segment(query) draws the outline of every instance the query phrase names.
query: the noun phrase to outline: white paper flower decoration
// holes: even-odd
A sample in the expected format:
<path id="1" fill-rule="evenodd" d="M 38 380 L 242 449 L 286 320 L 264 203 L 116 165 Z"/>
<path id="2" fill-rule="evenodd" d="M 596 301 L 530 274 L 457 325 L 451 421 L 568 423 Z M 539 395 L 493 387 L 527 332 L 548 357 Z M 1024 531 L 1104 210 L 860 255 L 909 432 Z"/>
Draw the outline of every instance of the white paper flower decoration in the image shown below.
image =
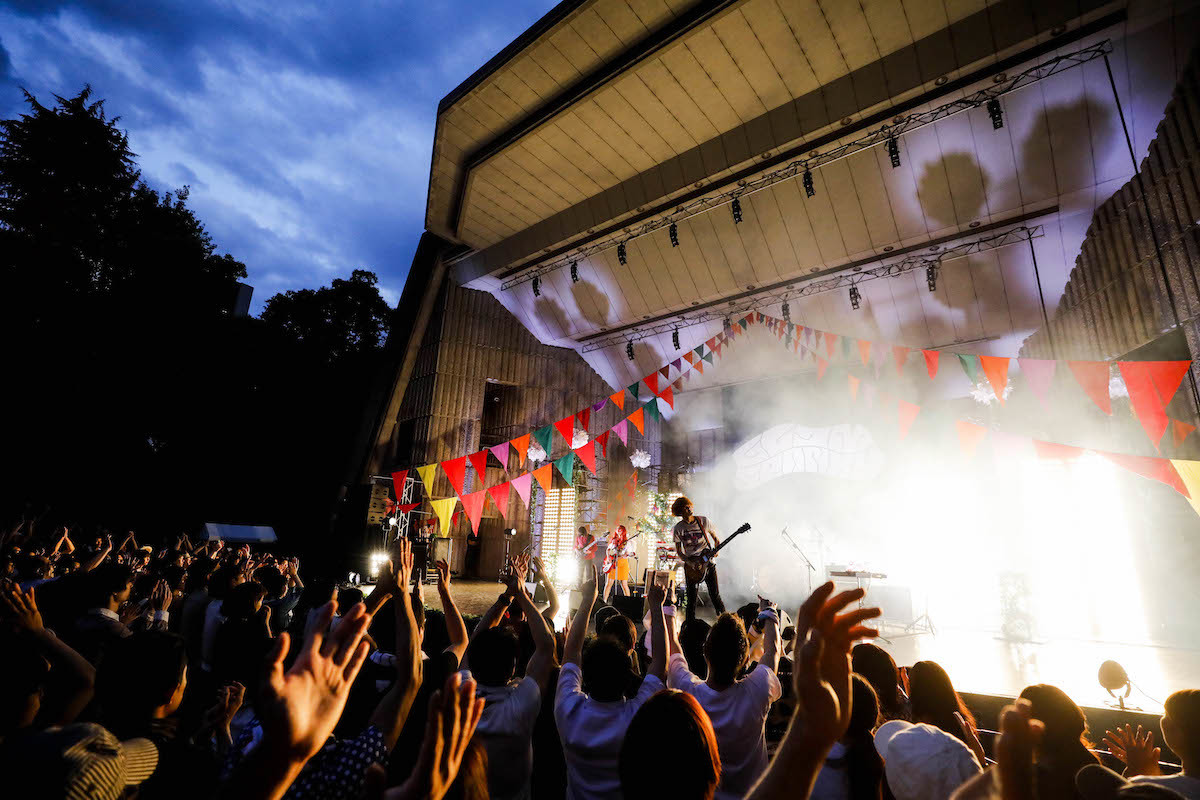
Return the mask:
<path id="1" fill-rule="evenodd" d="M 635 468 L 642 469 L 649 467 L 652 458 L 648 452 L 638 449 L 633 452 L 630 456 L 631 463 Z"/>
<path id="2" fill-rule="evenodd" d="M 527 451 L 527 458 L 532 462 L 538 462 L 546 460 L 547 455 L 544 449 L 537 442 L 531 442 Z"/>
<path id="3" fill-rule="evenodd" d="M 571 445 L 572 449 L 577 449 L 587 444 L 589 440 L 588 432 L 581 430 L 576 430 Z"/>

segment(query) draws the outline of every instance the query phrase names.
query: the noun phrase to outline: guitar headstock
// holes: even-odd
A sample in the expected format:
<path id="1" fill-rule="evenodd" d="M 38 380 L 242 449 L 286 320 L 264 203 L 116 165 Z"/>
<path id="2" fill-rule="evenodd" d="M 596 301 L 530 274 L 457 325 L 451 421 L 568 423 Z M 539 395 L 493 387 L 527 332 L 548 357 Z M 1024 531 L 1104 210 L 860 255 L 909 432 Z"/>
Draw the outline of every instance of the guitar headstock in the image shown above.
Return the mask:
<path id="1" fill-rule="evenodd" d="M 735 536 L 746 532 L 751 529 L 751 524 L 747 522 L 742 524 L 731 536 Z"/>

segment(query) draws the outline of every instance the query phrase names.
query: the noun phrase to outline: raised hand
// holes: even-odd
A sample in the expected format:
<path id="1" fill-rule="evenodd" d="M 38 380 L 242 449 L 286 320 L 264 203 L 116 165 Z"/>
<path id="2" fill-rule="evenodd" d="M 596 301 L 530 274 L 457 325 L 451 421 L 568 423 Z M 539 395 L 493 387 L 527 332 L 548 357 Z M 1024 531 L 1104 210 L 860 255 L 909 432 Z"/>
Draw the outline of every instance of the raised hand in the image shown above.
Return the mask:
<path id="1" fill-rule="evenodd" d="M 418 763 L 409 781 L 387 796 L 391 798 L 422 798 L 426 800 L 441 800 L 454 782 L 482 712 L 484 703 L 483 698 L 475 698 L 476 682 L 472 679 L 463 681 L 459 672 L 449 676 L 442 689 L 434 694 L 430 702 L 426 731 Z"/>
<path id="2" fill-rule="evenodd" d="M 590 562 L 585 565 L 584 572 L 584 582 L 580 585 L 579 590 L 581 594 L 581 600 L 583 604 L 594 604 L 597 594 L 597 589 L 598 577 L 595 564 Z"/>
<path id="3" fill-rule="evenodd" d="M 33 587 L 23 592 L 18 584 L 5 579 L 0 585 L 0 610 L 5 620 L 20 629 L 34 633 L 41 632 L 44 628 L 42 617 L 36 604 Z"/>
<path id="4" fill-rule="evenodd" d="M 662 606 L 665 601 L 665 588 L 658 580 L 653 580 L 647 590 L 647 600 L 651 608 Z M 594 565 L 592 568 L 594 573 Z"/>
<path id="5" fill-rule="evenodd" d="M 393 553 L 393 564 L 396 574 L 397 591 L 402 593 L 407 592 L 411 579 L 414 564 L 411 543 L 408 539 L 399 539 Z"/>
<path id="6" fill-rule="evenodd" d="M 1144 731 L 1139 724 L 1135 732 L 1130 725 L 1126 724 L 1123 729 L 1119 727 L 1114 731 L 1106 731 L 1103 741 L 1113 755 L 1127 765 L 1126 776 L 1146 775 L 1161 775 L 1159 763 L 1161 748 L 1154 746 L 1154 733 L 1149 730 Z"/>
<path id="7" fill-rule="evenodd" d="M 165 580 L 159 580 L 151 591 L 150 600 L 151 607 L 159 611 L 165 612 L 169 608 L 172 598 L 172 593 L 169 586 Z"/>
<path id="8" fill-rule="evenodd" d="M 996 752 L 1002 800 L 1031 800 L 1034 796 L 1034 751 L 1044 734 L 1043 722 L 1032 718 L 1032 707 L 1028 700 L 1018 699 L 1015 704 L 1004 708 L 1000 716 L 1000 736 L 996 743 Z"/>
<path id="9" fill-rule="evenodd" d="M 987 767 L 987 762 L 985 752 L 983 747 L 978 737 L 975 727 L 968 722 L 959 711 L 955 711 L 954 716 L 963 734 L 963 740 L 971 750 L 981 767 Z"/>
<path id="10" fill-rule="evenodd" d="M 264 731 L 263 743 L 290 760 L 303 762 L 317 753 L 331 734 L 344 708 L 351 686 L 367 655 L 368 647 L 362 640 L 371 620 L 362 603 L 357 604 L 346 613 L 333 633 L 326 634 L 333 616 L 334 607 L 332 602 L 320 607 L 315 624 L 307 636 L 300 656 L 286 673 L 283 666 L 290 644 L 288 633 L 280 634 L 268 658 L 266 675 L 256 706 Z"/>
<path id="11" fill-rule="evenodd" d="M 449 587 L 451 580 L 451 575 L 449 566 L 447 562 L 443 560 L 439 560 L 435 562 L 435 566 L 438 576 L 438 588 Z"/>

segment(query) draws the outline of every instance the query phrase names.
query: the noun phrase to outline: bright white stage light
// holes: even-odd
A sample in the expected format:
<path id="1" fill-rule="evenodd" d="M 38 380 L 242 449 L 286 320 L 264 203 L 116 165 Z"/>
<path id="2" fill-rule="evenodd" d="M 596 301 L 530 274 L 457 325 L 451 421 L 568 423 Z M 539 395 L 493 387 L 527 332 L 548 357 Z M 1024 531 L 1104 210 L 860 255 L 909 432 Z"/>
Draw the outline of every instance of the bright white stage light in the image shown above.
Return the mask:
<path id="1" fill-rule="evenodd" d="M 372 578 L 377 576 L 385 563 L 389 560 L 389 554 L 385 551 L 378 551 L 371 554 L 369 558 L 369 574 Z"/>

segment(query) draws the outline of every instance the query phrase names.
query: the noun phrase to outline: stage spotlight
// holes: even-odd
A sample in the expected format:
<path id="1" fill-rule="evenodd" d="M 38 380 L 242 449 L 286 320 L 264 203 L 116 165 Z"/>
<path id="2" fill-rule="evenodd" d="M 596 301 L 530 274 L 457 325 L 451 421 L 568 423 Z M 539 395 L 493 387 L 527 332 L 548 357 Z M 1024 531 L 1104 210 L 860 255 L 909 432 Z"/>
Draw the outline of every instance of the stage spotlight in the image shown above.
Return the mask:
<path id="1" fill-rule="evenodd" d="M 577 262 L 572 262 L 570 266 L 570 273 L 571 279 L 573 283 L 577 283 L 579 281 L 578 266 Z"/>
<path id="2" fill-rule="evenodd" d="M 369 558 L 368 573 L 370 577 L 377 577 L 381 571 L 382 567 L 390 558 L 389 553 L 385 551 L 378 551 L 371 554 Z"/>
<path id="3" fill-rule="evenodd" d="M 627 257 L 626 244 L 622 242 L 617 245 L 617 254 L 618 260 L 621 265 L 627 265 Z"/>
<path id="4" fill-rule="evenodd" d="M 532 281 L 532 288 L 534 297 L 541 297 L 540 286 L 540 278 L 535 276 Z"/>
<path id="5" fill-rule="evenodd" d="M 782 305 L 781 309 L 781 313 L 784 320 L 790 322 L 790 308 L 789 304 L 785 301 Z"/>
<path id="6" fill-rule="evenodd" d="M 668 231 L 671 245 L 673 248 L 679 246 L 678 231 L 677 223 L 671 223 Z"/>
<path id="7" fill-rule="evenodd" d="M 679 333 L 678 329 L 675 329 L 672 334 L 672 342 L 675 350 L 680 350 L 680 344 Z"/>
<path id="8" fill-rule="evenodd" d="M 629 360 L 632 361 L 634 360 L 634 351 L 633 342 L 631 341 L 626 344 L 626 353 Z"/>
<path id="9" fill-rule="evenodd" d="M 901 164 L 900 151 L 899 153 L 898 142 L 895 137 L 889 137 L 887 140 L 887 150 L 892 168 L 898 168 Z"/>
<path id="10" fill-rule="evenodd" d="M 732 330 L 732 324 L 729 318 L 727 316 L 723 321 L 723 330 L 727 333 Z"/>
<path id="11" fill-rule="evenodd" d="M 929 265 L 926 270 L 926 277 L 928 289 L 931 293 L 936 291 L 937 281 L 937 267 L 934 265 Z"/>
<path id="12" fill-rule="evenodd" d="M 811 198 L 815 195 L 815 191 L 812 173 L 810 169 L 806 168 L 802 176 L 802 183 L 805 191 L 806 197 Z"/>
<path id="13" fill-rule="evenodd" d="M 993 125 L 993 129 L 1000 129 L 1004 127 L 1003 110 L 998 98 L 993 98 L 988 101 L 986 105 L 986 109 Z"/>
<path id="14" fill-rule="evenodd" d="M 740 224 L 743 220 L 742 210 L 739 198 L 735 197 L 732 201 L 731 206 L 731 211 L 735 224 Z"/>
<path id="15" fill-rule="evenodd" d="M 1124 701 L 1130 696 L 1132 685 L 1127 673 L 1119 663 L 1111 660 L 1106 660 L 1101 665 L 1098 672 L 1098 679 L 1100 684 L 1118 703 L 1107 705 L 1123 710 L 1141 710 L 1139 709 L 1127 709 Z M 1118 695 L 1114 693 L 1123 690 L 1123 695 Z"/>
<path id="16" fill-rule="evenodd" d="M 849 290 L 849 297 L 852 308 L 856 310 L 860 308 L 861 294 L 859 290 L 856 286 L 851 286 Z"/>

